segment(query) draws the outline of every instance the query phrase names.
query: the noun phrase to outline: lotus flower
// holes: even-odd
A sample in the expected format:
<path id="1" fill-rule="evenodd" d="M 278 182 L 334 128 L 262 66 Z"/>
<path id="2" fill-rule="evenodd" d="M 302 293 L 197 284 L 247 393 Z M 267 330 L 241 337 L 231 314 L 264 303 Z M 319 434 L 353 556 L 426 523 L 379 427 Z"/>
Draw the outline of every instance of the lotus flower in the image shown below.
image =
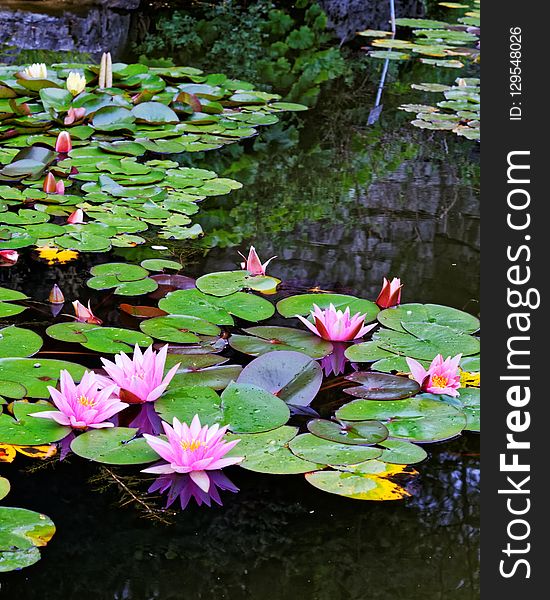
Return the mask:
<path id="1" fill-rule="evenodd" d="M 162 475 L 155 480 L 148 490 L 149 493 L 157 492 L 162 493 L 167 492 L 166 508 L 169 508 L 179 496 L 180 501 L 180 505 L 182 509 L 186 508 L 192 496 L 200 507 L 203 503 L 210 507 L 212 500 L 221 506 L 222 504 L 218 489 L 230 491 L 234 493 L 239 491 L 237 487 L 226 477 L 220 469 L 214 471 L 209 471 L 208 476 L 211 484 L 208 491 L 206 492 L 196 485 L 189 475 L 176 473 Z"/>
<path id="2" fill-rule="evenodd" d="M 75 108 L 71 107 L 68 111 L 67 115 L 64 119 L 64 125 L 71 125 L 75 122 L 85 117 L 86 111 L 85 107 Z"/>
<path id="3" fill-rule="evenodd" d="M 78 95 L 80 93 L 84 90 L 86 85 L 86 81 L 85 77 L 81 74 L 75 71 L 71 71 L 68 76 L 66 82 L 66 86 L 68 91 L 74 96 Z"/>
<path id="4" fill-rule="evenodd" d="M 56 193 L 56 181 L 54 175 L 50 172 L 48 172 L 43 182 L 43 191 L 47 193 Z"/>
<path id="5" fill-rule="evenodd" d="M 62 425 L 70 426 L 74 429 L 101 428 L 113 427 L 113 423 L 107 422 L 111 417 L 128 406 L 113 395 L 116 389 L 116 384 L 105 387 L 99 382 L 95 373 L 86 371 L 80 383 L 76 384 L 68 371 L 62 370 L 60 376 L 60 390 L 47 386 L 54 404 L 60 410 L 31 413 L 33 417 L 52 419 Z"/>
<path id="6" fill-rule="evenodd" d="M 414 380 L 420 384 L 422 391 L 437 394 L 443 394 L 455 397 L 460 396 L 457 390 L 460 386 L 460 372 L 458 366 L 462 355 L 458 354 L 454 358 L 448 357 L 444 360 L 440 353 L 433 360 L 430 366 L 427 370 L 416 360 L 407 357 L 406 360 Z"/>
<path id="7" fill-rule="evenodd" d="M 5 250 L 0 250 L 0 266 L 11 266 L 17 263 L 19 256 L 18 252 L 16 250 L 9 249 Z"/>
<path id="8" fill-rule="evenodd" d="M 267 267 L 272 260 L 278 257 L 274 256 L 262 264 L 254 246 L 251 246 L 247 258 L 240 252 L 239 253 L 246 262 L 241 263 L 241 268 L 249 271 L 251 275 L 255 276 L 260 275 L 265 275 Z"/>
<path id="9" fill-rule="evenodd" d="M 48 299 L 49 302 L 53 304 L 62 304 L 66 301 L 65 300 L 64 296 L 61 290 L 58 286 L 57 284 L 54 284 L 50 292 Z"/>
<path id="10" fill-rule="evenodd" d="M 99 76 L 98 85 L 99 89 L 109 88 L 112 87 L 112 61 L 110 52 L 103 54 L 101 58 Z"/>
<path id="11" fill-rule="evenodd" d="M 108 375 L 120 388 L 119 396 L 123 400 L 133 404 L 156 401 L 166 389 L 179 368 L 179 364 L 173 366 L 163 378 L 168 346 L 164 345 L 158 353 L 154 351 L 152 345 L 143 353 L 136 343 L 132 360 L 124 353 L 116 354 L 114 363 L 102 358 L 103 366 Z"/>
<path id="12" fill-rule="evenodd" d="M 77 209 L 71 213 L 67 219 L 67 224 L 82 224 L 84 221 L 84 214 L 82 209 L 79 208 Z"/>
<path id="13" fill-rule="evenodd" d="M 376 326 L 376 324 L 365 326 L 365 314 L 356 313 L 354 316 L 350 316 L 350 310 L 348 306 L 343 313 L 341 310 L 336 310 L 335 306 L 331 303 L 328 309 L 323 310 L 314 304 L 314 310 L 310 312 L 315 324 L 313 324 L 307 319 L 299 315 L 296 315 L 306 326 L 310 330 L 316 335 L 328 341 L 351 341 L 362 337 Z"/>
<path id="14" fill-rule="evenodd" d="M 150 435 L 144 434 L 146 441 L 167 463 L 161 464 L 142 470 L 147 473 L 164 474 L 177 473 L 188 474 L 192 481 L 204 492 L 208 492 L 211 484 L 207 471 L 218 470 L 242 461 L 244 457 L 229 457 L 223 458 L 240 440 L 226 442 L 222 439 L 228 427 L 219 428 L 217 424 L 210 427 L 201 425 L 198 415 L 194 416 L 190 426 L 174 417 L 172 427 L 166 422 L 161 423 L 169 441 L 165 441 Z"/>
<path id="15" fill-rule="evenodd" d="M 23 71 L 26 76 L 33 79 L 47 79 L 48 75 L 47 65 L 43 63 L 33 63 Z"/>
<path id="16" fill-rule="evenodd" d="M 61 154 L 66 154 L 72 150 L 72 142 L 70 134 L 66 131 L 61 131 L 58 135 L 55 146 L 55 151 Z"/>
<path id="17" fill-rule="evenodd" d="M 93 324 L 102 325 L 102 320 L 95 316 L 92 311 L 90 306 L 90 302 L 88 302 L 88 307 L 86 307 L 77 300 L 77 301 L 72 302 L 75 312 L 76 317 L 74 317 L 77 322 Z"/>
<path id="18" fill-rule="evenodd" d="M 383 279 L 383 285 L 376 302 L 379 308 L 384 309 L 400 305 L 402 284 L 399 278 L 393 278 L 390 283 L 386 278 Z"/>

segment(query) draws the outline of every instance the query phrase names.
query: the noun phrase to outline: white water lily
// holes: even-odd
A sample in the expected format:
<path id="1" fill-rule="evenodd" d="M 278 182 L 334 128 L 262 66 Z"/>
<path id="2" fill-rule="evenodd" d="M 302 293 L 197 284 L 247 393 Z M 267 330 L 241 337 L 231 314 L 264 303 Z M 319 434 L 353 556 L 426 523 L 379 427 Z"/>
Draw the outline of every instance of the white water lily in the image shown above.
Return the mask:
<path id="1" fill-rule="evenodd" d="M 74 96 L 78 95 L 81 92 L 85 89 L 86 84 L 86 80 L 83 75 L 77 72 L 71 71 L 68 76 L 66 83 L 67 90 Z"/>
<path id="2" fill-rule="evenodd" d="M 34 63 L 24 69 L 24 73 L 30 78 L 37 79 L 47 79 L 48 73 L 46 64 L 42 63 Z"/>

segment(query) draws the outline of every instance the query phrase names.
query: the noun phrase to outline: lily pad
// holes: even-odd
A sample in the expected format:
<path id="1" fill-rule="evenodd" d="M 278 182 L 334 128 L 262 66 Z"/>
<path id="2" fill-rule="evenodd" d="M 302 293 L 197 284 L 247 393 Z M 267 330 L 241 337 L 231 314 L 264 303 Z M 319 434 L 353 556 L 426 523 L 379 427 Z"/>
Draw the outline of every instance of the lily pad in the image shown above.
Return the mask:
<path id="1" fill-rule="evenodd" d="M 320 464 L 343 465 L 349 465 L 380 457 L 382 449 L 368 446 L 345 444 L 318 437 L 310 433 L 306 433 L 296 436 L 289 444 L 290 450 L 297 456 L 303 459 Z"/>
<path id="2" fill-rule="evenodd" d="M 231 431 L 241 433 L 255 433 L 268 431 L 279 427 L 287 422 L 290 416 L 289 408 L 282 400 L 258 387 L 246 384 L 230 383 L 220 397 L 212 389 L 203 387 L 194 387 L 170 390 L 156 402 L 156 409 L 163 419 L 170 421 L 176 416 L 180 421 L 190 423 L 195 414 L 199 415 L 201 423 L 211 425 L 215 423 L 228 426 Z"/>
<path id="3" fill-rule="evenodd" d="M 329 441 L 352 445 L 368 445 L 377 444 L 387 439 L 389 433 L 386 427 L 378 421 L 371 420 L 367 421 L 342 421 L 338 422 L 321 419 L 313 419 L 307 423 L 308 430 L 314 435 Z"/>
<path id="4" fill-rule="evenodd" d="M 212 336 L 219 336 L 221 331 L 220 328 L 210 322 L 200 318 L 186 315 L 169 315 L 148 319 L 140 323 L 140 329 L 146 334 L 163 341 L 178 343 L 190 343 L 199 342 L 200 338 L 197 334 Z"/>
<path id="5" fill-rule="evenodd" d="M 36 563 L 40 558 L 39 547 L 45 546 L 55 534 L 55 525 L 46 515 L 22 508 L 6 507 L 0 507 L 0 573 L 20 569 Z"/>
<path id="6" fill-rule="evenodd" d="M 240 439 L 239 444 L 229 453 L 232 455 L 245 457 L 244 461 L 239 465 L 248 470 L 262 473 L 286 475 L 304 473 L 315 470 L 323 466 L 299 458 L 290 451 L 288 444 L 297 434 L 298 428 L 285 425 L 268 432 L 253 434 L 234 434 L 226 436 L 227 440 Z"/>
<path id="7" fill-rule="evenodd" d="M 258 356 L 267 352 L 288 350 L 301 352 L 317 359 L 325 357 L 332 352 L 333 348 L 332 344 L 309 332 L 292 328 L 275 326 L 258 326 L 243 330 L 249 335 L 242 335 L 234 334 L 229 339 L 229 344 L 236 350 L 254 356 Z"/>
<path id="8" fill-rule="evenodd" d="M 68 371 L 75 381 L 79 381 L 85 372 L 85 368 L 77 364 L 65 361 L 49 359 L 11 358 L 0 359 L 0 380 L 18 383 L 25 387 L 27 396 L 33 398 L 45 398 L 49 397 L 48 386 L 56 387 L 59 377 L 60 371 L 64 369 Z"/>
<path id="9" fill-rule="evenodd" d="M 377 317 L 378 321 L 384 326 L 399 332 L 406 332 L 402 323 L 421 323 L 419 322 L 430 323 L 445 326 L 460 332 L 473 333 L 479 329 L 479 320 L 475 317 L 467 313 L 454 308 L 440 305 L 430 304 L 412 304 L 404 304 L 394 308 L 384 310 L 379 313 Z"/>
<path id="10" fill-rule="evenodd" d="M 0 329 L 0 358 L 19 357 L 28 357 L 37 353 L 42 346 L 42 340 L 40 336 L 34 332 L 30 330 L 13 326 Z"/>
<path id="11" fill-rule="evenodd" d="M 133 428 L 119 427 L 92 429 L 76 437 L 71 444 L 71 449 L 75 454 L 93 461 L 106 464 L 123 465 L 132 465 L 149 463 L 158 459 L 158 454 L 149 446 L 144 438 L 136 436 L 138 430 Z"/>
<path id="12" fill-rule="evenodd" d="M 202 293 L 220 297 L 226 296 L 245 289 L 251 289 L 255 291 L 274 292 L 281 280 L 267 276 L 251 276 L 249 272 L 244 270 L 239 271 L 217 272 L 208 274 L 198 278 L 196 282 L 197 287 Z"/>
<path id="13" fill-rule="evenodd" d="M 451 438 L 459 434 L 466 425 L 466 418 L 463 412 L 445 403 L 429 399 L 417 398 L 402 400 L 386 401 L 356 400 L 341 407 L 336 413 L 337 418 L 351 421 L 372 419 L 381 421 L 387 428 L 392 438 L 417 442 L 429 442 L 440 441 Z"/>
<path id="14" fill-rule="evenodd" d="M 174 389 L 187 387 L 203 386 L 218 390 L 224 389 L 233 381 L 237 380 L 242 370 L 241 365 L 219 365 L 191 371 L 177 372 L 169 387 Z"/>
<path id="15" fill-rule="evenodd" d="M 268 353 L 260 356 L 247 365 L 237 379 L 238 383 L 246 383 L 255 385 L 275 395 L 290 404 L 301 406 L 308 406 L 318 393 L 323 379 L 322 369 L 312 358 L 303 353 L 291 351 L 283 351 L 274 353 Z"/>
<path id="16" fill-rule="evenodd" d="M 159 302 L 159 308 L 169 313 L 174 314 L 194 316 L 219 325 L 230 325 L 234 323 L 232 316 L 256 322 L 271 317 L 274 312 L 274 306 L 268 301 L 255 295 L 242 292 L 237 292 L 228 296 L 218 298 L 204 294 L 195 288 L 185 290 L 178 290 L 170 293 Z"/>
<path id="17" fill-rule="evenodd" d="M 277 309 L 280 314 L 285 317 L 293 317 L 297 315 L 308 315 L 315 304 L 322 309 L 327 309 L 332 303 L 336 309 L 344 310 L 349 307 L 351 315 L 358 313 L 366 315 L 365 321 L 369 322 L 374 320 L 379 311 L 375 303 L 370 301 L 346 295 L 336 294 L 332 294 L 313 293 L 288 297 L 282 300 L 277 303 Z"/>
<path id="18" fill-rule="evenodd" d="M 50 419 L 31 417 L 32 413 L 51 410 L 56 410 L 51 404 L 44 402 L 32 403 L 15 401 L 13 405 L 14 418 L 7 414 L 0 414 L 0 443 L 4 444 L 23 445 L 39 445 L 57 441 L 63 438 L 70 432 L 70 428 L 61 425 Z"/>
<path id="19" fill-rule="evenodd" d="M 149 347 L 153 342 L 152 338 L 140 332 L 114 327 L 94 327 L 96 328 L 86 330 L 84 334 L 86 338 L 86 342 L 81 342 L 84 347 L 97 352 L 104 353 L 132 352 L 133 348 L 137 344 L 142 347 Z"/>
<path id="20" fill-rule="evenodd" d="M 370 372 L 356 372 L 346 377 L 347 380 L 361 384 L 354 387 L 344 389 L 343 391 L 348 394 L 359 398 L 363 398 L 371 400 L 396 400 L 406 398 L 417 394 L 420 390 L 419 384 L 415 381 L 406 377 Z"/>
<path id="21" fill-rule="evenodd" d="M 380 444 L 384 449 L 379 459 L 387 463 L 398 464 L 403 464 L 407 465 L 414 464 L 421 462 L 427 458 L 427 453 L 422 447 L 407 441 L 401 440 L 394 440 L 387 439 L 380 443 Z"/>
<path id="22" fill-rule="evenodd" d="M 306 474 L 306 480 L 315 487 L 323 491 L 358 500 L 384 501 L 393 500 L 400 500 L 409 497 L 410 493 L 401 485 L 385 476 L 368 474 L 344 472 L 327 470 L 328 471 L 318 471 Z"/>

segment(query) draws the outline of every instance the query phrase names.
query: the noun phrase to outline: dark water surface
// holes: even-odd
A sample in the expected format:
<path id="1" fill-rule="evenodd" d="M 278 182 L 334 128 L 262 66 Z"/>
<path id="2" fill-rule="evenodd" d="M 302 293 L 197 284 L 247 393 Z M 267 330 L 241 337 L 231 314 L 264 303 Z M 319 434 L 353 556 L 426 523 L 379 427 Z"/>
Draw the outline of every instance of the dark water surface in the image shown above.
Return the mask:
<path id="1" fill-rule="evenodd" d="M 469 434 L 457 440 L 427 447 L 431 458 L 419 468 L 411 500 L 381 503 L 354 501 L 317 491 L 300 477 L 265 476 L 234 469 L 227 472 L 241 489 L 239 495 L 225 494 L 223 508 L 190 508 L 166 524 L 146 519 L 135 502 L 122 507 L 116 487 L 101 491 L 105 482 L 89 482 L 99 469 L 76 458 L 51 466 L 28 462 L 22 473 L 20 460 L 4 469 L 13 486 L 7 503 L 46 513 L 55 521 L 58 531 L 34 567 L 1 576 L 0 597 L 21 600 L 173 600 L 217 599 L 240 600 L 439 600 L 470 600 L 478 597 L 479 503 L 479 437 Z M 391 90 L 379 124 L 369 129 L 365 124 L 373 99 L 374 81 L 366 90 L 333 109 L 326 93 L 315 111 L 263 131 L 260 140 L 192 160 L 245 183 L 228 197 L 205 201 L 198 217 L 207 235 L 206 240 L 172 248 L 176 257 L 183 257 L 187 275 L 234 268 L 239 260 L 237 253 L 253 242 L 264 259 L 278 255 L 271 272 L 295 290 L 318 287 L 375 298 L 383 276 L 400 276 L 405 283 L 404 301 L 443 303 L 478 314 L 479 214 L 477 150 L 475 144 L 446 135 L 413 130 L 406 116 L 392 108 L 401 101 Z M 0 271 L 0 284 L 20 289 L 42 301 L 57 281 L 69 298 L 88 298 L 89 290 L 82 288 L 90 264 L 138 257 L 142 249 L 116 255 L 87 256 L 69 265 L 50 267 L 31 261 Z M 115 303 L 100 306 L 100 317 L 115 324 L 119 318 Z M 52 321 L 39 305 L 33 323 Z"/>

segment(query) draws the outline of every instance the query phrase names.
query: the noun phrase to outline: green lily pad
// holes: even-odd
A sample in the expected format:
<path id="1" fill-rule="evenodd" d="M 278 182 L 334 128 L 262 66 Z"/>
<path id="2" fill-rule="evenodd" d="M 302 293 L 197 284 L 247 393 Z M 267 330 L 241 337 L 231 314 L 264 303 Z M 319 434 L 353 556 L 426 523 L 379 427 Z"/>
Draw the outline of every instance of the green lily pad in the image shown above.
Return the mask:
<path id="1" fill-rule="evenodd" d="M 159 458 L 157 453 L 149 446 L 144 438 L 136 436 L 138 430 L 133 428 L 119 427 L 92 429 L 76 437 L 71 444 L 71 449 L 75 454 L 93 461 L 106 464 L 121 465 L 131 465 L 151 463 Z"/>
<path id="2" fill-rule="evenodd" d="M 230 325 L 234 323 L 232 316 L 256 322 L 271 317 L 274 312 L 274 306 L 268 301 L 255 295 L 242 292 L 237 292 L 228 296 L 218 298 L 204 294 L 195 288 L 187 290 L 178 290 L 170 293 L 159 302 L 159 308 L 171 314 L 187 315 L 198 317 L 219 325 Z"/>
<path id="3" fill-rule="evenodd" d="M 336 413 L 336 418 L 353 421 L 358 420 L 379 420 L 386 426 L 392 438 L 417 442 L 429 442 L 440 441 L 451 438 L 459 434 L 466 425 L 466 418 L 464 413 L 445 403 L 429 399 L 413 398 L 404 400 L 386 401 L 356 400 L 341 407 Z"/>
<path id="4" fill-rule="evenodd" d="M 288 407 L 282 400 L 258 387 L 246 384 L 230 383 L 220 397 L 210 388 L 198 387 L 176 389 L 169 391 L 156 402 L 156 409 L 163 419 L 171 422 L 174 416 L 183 422 L 190 423 L 196 413 L 203 424 L 213 425 L 215 423 L 228 426 L 231 431 L 242 433 L 257 433 L 271 430 L 283 425 L 288 421 L 290 414 Z"/>
<path id="5" fill-rule="evenodd" d="M 46 329 L 46 334 L 55 339 L 61 341 L 68 342 L 83 343 L 87 341 L 86 335 L 86 331 L 94 330 L 98 326 L 93 324 L 74 322 L 66 322 L 62 323 L 58 323 L 50 326 Z"/>
<path id="6" fill-rule="evenodd" d="M 146 259 L 140 263 L 143 268 L 152 271 L 156 271 L 173 270 L 178 271 L 183 267 L 180 263 L 175 261 L 163 259 Z"/>
<path id="7" fill-rule="evenodd" d="M 48 386 L 56 387 L 59 377 L 60 371 L 64 369 L 68 371 L 75 381 L 79 381 L 85 372 L 85 368 L 80 365 L 66 361 L 47 359 L 13 358 L 4 358 L 0 360 L 0 380 L 18 383 L 25 387 L 27 396 L 33 398 L 45 398 L 49 397 Z"/>
<path id="8" fill-rule="evenodd" d="M 427 393 L 418 395 L 418 398 L 424 398 L 436 401 L 443 401 L 460 410 L 465 414 L 467 421 L 464 429 L 469 431 L 480 432 L 480 388 L 460 388 L 458 397 L 453 397 L 445 395 L 436 395 Z"/>
<path id="9" fill-rule="evenodd" d="M 297 456 L 303 459 L 320 464 L 343 465 L 349 465 L 380 457 L 382 449 L 369 446 L 353 445 L 340 443 L 318 437 L 310 433 L 297 435 L 289 444 L 290 450 Z"/>
<path id="10" fill-rule="evenodd" d="M 136 105 L 132 110 L 133 116 L 139 121 L 155 124 L 168 123 L 178 123 L 179 119 L 176 113 L 169 107 L 159 102 L 143 102 Z"/>
<path id="11" fill-rule="evenodd" d="M 14 418 L 7 414 L 0 414 L 0 444 L 27 445 L 38 445 L 45 444 L 57 441 L 63 438 L 70 432 L 70 428 L 61 425 L 50 419 L 31 417 L 32 413 L 51 410 L 56 410 L 51 404 L 44 402 L 31 403 L 15 401 L 13 405 Z"/>
<path id="12" fill-rule="evenodd" d="M 373 340 L 382 348 L 399 355 L 425 360 L 431 360 L 440 353 L 445 357 L 460 354 L 467 356 L 479 353 L 479 340 L 469 335 L 444 326 L 433 324 L 408 322 L 402 324 L 407 333 L 383 329 L 373 334 Z"/>
<path id="13" fill-rule="evenodd" d="M 251 289 L 257 291 L 275 291 L 280 280 L 272 277 L 264 276 L 251 276 L 249 272 L 244 270 L 237 271 L 215 272 L 199 277 L 196 282 L 197 289 L 206 294 L 221 297 L 230 295 L 245 289 Z"/>
<path id="14" fill-rule="evenodd" d="M 84 333 L 86 341 L 81 343 L 84 347 L 97 352 L 115 354 L 119 352 L 132 352 L 136 343 L 142 347 L 149 347 L 153 342 L 152 338 L 140 332 L 114 327 L 96 327 L 92 329 L 87 329 Z"/>
<path id="15" fill-rule="evenodd" d="M 365 321 L 369 322 L 374 320 L 379 311 L 375 303 L 368 300 L 361 299 L 351 296 L 336 294 L 330 294 L 315 293 L 293 296 L 282 300 L 277 303 L 277 309 L 280 314 L 285 317 L 293 317 L 297 315 L 308 315 L 315 304 L 322 309 L 327 309 L 332 303 L 338 310 L 344 310 L 349 307 L 351 315 L 358 313 L 365 314 Z"/>
<path id="16" fill-rule="evenodd" d="M 237 382 L 255 385 L 275 395 L 289 404 L 300 406 L 308 406 L 316 396 L 321 386 L 323 379 L 322 369 L 315 360 L 303 353 L 291 351 L 282 351 L 274 353 L 269 353 L 259 356 L 247 365 L 238 377 Z"/>
<path id="17" fill-rule="evenodd" d="M 229 455 L 244 456 L 244 461 L 239 465 L 248 470 L 262 473 L 286 475 L 304 473 L 315 470 L 324 466 L 299 458 L 290 451 L 288 444 L 297 434 L 297 428 L 286 425 L 268 432 L 252 434 L 234 434 L 225 436 L 228 440 L 239 439 L 237 446 L 231 450 Z"/>
<path id="18" fill-rule="evenodd" d="M 363 398 L 371 400 L 396 400 L 406 398 L 417 394 L 420 390 L 420 385 L 415 381 L 406 377 L 397 376 L 388 374 L 369 372 L 356 372 L 346 377 L 347 380 L 361 384 L 354 387 L 344 389 L 343 391 L 348 394 L 359 398 Z"/>
<path id="19" fill-rule="evenodd" d="M 401 486 L 388 478 L 369 474 L 325 470 L 306 474 L 306 480 L 315 487 L 323 491 L 358 500 L 382 501 L 403 499 L 411 495 Z"/>
<path id="20" fill-rule="evenodd" d="M 188 343 L 199 342 L 200 338 L 197 334 L 212 336 L 218 336 L 221 332 L 220 328 L 210 322 L 200 318 L 186 315 L 167 315 L 169 316 L 156 317 L 143 321 L 140 325 L 140 329 L 146 334 L 163 341 L 178 343 Z"/>
<path id="21" fill-rule="evenodd" d="M 377 444 L 385 440 L 388 436 L 388 430 L 383 424 L 378 421 L 371 420 L 367 421 L 342 421 L 338 422 L 321 419 L 314 419 L 308 422 L 307 427 L 310 433 L 320 438 L 341 444 L 358 445 L 368 445 Z"/>
<path id="22" fill-rule="evenodd" d="M 201 369 L 176 373 L 170 385 L 172 389 L 188 387 L 201 386 L 209 387 L 216 390 L 221 390 L 226 388 L 230 383 L 238 378 L 242 370 L 241 365 L 219 365 Z"/>
<path id="23" fill-rule="evenodd" d="M 384 449 L 379 459 L 387 463 L 409 465 L 421 462 L 427 458 L 427 453 L 422 447 L 407 441 L 401 440 L 394 440 L 387 439 L 380 443 L 380 444 Z"/>
<path id="24" fill-rule="evenodd" d="M 6 507 L 0 507 L 0 572 L 4 572 L 21 569 L 36 563 L 41 558 L 38 548 L 46 545 L 55 533 L 55 525 L 46 515 L 22 508 Z"/>
<path id="25" fill-rule="evenodd" d="M 469 314 L 454 308 L 450 307 L 432 304 L 404 304 L 397 307 L 381 311 L 377 317 L 379 322 L 386 327 L 401 332 L 407 331 L 403 328 L 403 323 L 431 323 L 451 328 L 461 332 L 470 333 L 476 332 L 479 328 L 479 320 L 475 317 Z"/>
<path id="26" fill-rule="evenodd" d="M 229 344 L 236 350 L 254 356 L 258 356 L 267 352 L 289 350 L 298 351 L 317 359 L 325 357 L 332 352 L 333 348 L 332 344 L 309 332 L 292 328 L 275 326 L 260 326 L 249 328 L 244 330 L 248 335 L 233 334 L 229 339 Z"/>
<path id="27" fill-rule="evenodd" d="M 19 357 L 28 357 L 37 353 L 42 346 L 42 340 L 40 336 L 34 332 L 30 330 L 13 326 L 0 329 L 0 358 Z"/>
<path id="28" fill-rule="evenodd" d="M 5 497 L 6 497 L 10 490 L 10 485 L 9 480 L 5 478 L 0 476 L 0 500 L 1 500 Z"/>

